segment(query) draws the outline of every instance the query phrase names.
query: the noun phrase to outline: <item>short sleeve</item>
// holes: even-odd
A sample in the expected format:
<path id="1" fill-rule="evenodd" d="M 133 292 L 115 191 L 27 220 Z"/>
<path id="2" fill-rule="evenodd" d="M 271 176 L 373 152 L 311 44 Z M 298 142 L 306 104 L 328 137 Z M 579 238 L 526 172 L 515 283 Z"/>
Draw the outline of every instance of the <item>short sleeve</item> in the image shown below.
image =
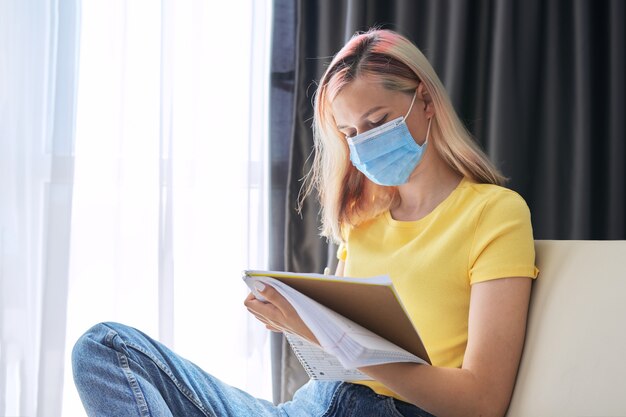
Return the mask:
<path id="1" fill-rule="evenodd" d="M 336 255 L 338 259 L 345 262 L 347 257 L 347 250 L 345 242 L 341 242 L 338 247 Z"/>
<path id="2" fill-rule="evenodd" d="M 484 206 L 476 226 L 469 262 L 469 279 L 471 284 L 493 279 L 518 276 L 536 278 L 538 273 L 535 263 L 535 256 L 534 241 L 529 208 L 523 198 L 513 191 L 507 190 L 493 196 Z"/>

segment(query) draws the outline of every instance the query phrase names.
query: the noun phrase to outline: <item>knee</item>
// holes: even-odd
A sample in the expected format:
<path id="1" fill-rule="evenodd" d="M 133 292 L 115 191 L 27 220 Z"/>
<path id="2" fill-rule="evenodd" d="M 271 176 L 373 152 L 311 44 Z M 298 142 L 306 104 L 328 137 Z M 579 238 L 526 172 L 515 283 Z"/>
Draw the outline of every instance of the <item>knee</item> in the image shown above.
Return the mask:
<path id="1" fill-rule="evenodd" d="M 79 382 L 82 377 L 87 376 L 97 366 L 107 359 L 110 354 L 110 349 L 113 339 L 124 326 L 116 323 L 98 323 L 85 332 L 74 344 L 71 355 L 71 363 L 75 381 Z"/>
<path id="2" fill-rule="evenodd" d="M 85 359 L 93 358 L 99 351 L 98 346 L 102 345 L 106 339 L 108 333 L 111 329 L 104 323 L 100 323 L 95 325 L 88 330 L 81 336 L 78 338 L 73 347 L 71 356 L 73 368 L 83 366 L 85 362 L 90 362 Z"/>

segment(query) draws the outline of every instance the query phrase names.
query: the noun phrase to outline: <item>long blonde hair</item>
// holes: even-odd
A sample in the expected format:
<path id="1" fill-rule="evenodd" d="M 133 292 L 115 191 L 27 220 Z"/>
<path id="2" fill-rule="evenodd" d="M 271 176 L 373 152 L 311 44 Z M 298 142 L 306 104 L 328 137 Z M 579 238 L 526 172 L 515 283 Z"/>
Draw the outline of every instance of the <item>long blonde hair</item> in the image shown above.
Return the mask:
<path id="1" fill-rule="evenodd" d="M 344 136 L 337 128 L 332 112 L 331 103 L 347 84 L 363 74 L 378 79 L 385 88 L 412 94 L 421 81 L 431 98 L 434 111 L 430 142 L 442 158 L 454 171 L 479 183 L 503 184 L 504 178 L 477 145 L 459 119 L 441 82 L 427 59 L 415 45 L 398 33 L 388 30 L 375 29 L 364 33 L 356 33 L 334 57 L 321 79 L 315 95 L 313 128 L 314 140 L 314 162 L 301 191 L 300 202 L 316 188 L 322 210 L 322 221 L 321 234 L 336 242 L 345 240 L 349 229 L 378 215 L 389 208 L 397 197 L 397 187 L 385 187 L 377 185 L 370 181 L 350 163 L 349 150 Z"/>

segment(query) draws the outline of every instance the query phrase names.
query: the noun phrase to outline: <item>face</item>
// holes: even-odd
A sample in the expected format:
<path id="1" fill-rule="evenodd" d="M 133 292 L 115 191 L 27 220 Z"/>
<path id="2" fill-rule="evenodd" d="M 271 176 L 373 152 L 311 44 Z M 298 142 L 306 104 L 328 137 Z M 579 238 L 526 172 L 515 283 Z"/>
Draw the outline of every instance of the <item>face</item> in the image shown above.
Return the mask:
<path id="1" fill-rule="evenodd" d="M 402 92 L 389 90 L 370 76 L 363 76 L 356 79 L 344 87 L 331 104 L 333 113 L 337 127 L 344 136 L 351 137 L 360 134 L 394 119 L 405 116 L 409 110 L 413 96 Z M 421 146 L 425 138 L 429 114 L 421 95 L 422 85 L 420 84 L 415 102 L 406 122 L 411 134 Z"/>

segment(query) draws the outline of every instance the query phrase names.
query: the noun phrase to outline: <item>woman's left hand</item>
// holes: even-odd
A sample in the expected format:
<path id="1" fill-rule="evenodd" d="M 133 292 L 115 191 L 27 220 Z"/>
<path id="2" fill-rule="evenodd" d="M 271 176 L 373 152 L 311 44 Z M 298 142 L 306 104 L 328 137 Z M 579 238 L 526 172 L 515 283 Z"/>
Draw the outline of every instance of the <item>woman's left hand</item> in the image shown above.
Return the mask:
<path id="1" fill-rule="evenodd" d="M 265 324 L 269 330 L 279 332 L 287 331 L 304 338 L 311 342 L 320 345 L 317 339 L 292 306 L 279 292 L 269 285 L 265 285 L 264 289 L 259 291 L 266 300 L 265 302 L 258 300 L 252 292 L 245 299 L 244 304 L 251 313 L 258 319 Z"/>

